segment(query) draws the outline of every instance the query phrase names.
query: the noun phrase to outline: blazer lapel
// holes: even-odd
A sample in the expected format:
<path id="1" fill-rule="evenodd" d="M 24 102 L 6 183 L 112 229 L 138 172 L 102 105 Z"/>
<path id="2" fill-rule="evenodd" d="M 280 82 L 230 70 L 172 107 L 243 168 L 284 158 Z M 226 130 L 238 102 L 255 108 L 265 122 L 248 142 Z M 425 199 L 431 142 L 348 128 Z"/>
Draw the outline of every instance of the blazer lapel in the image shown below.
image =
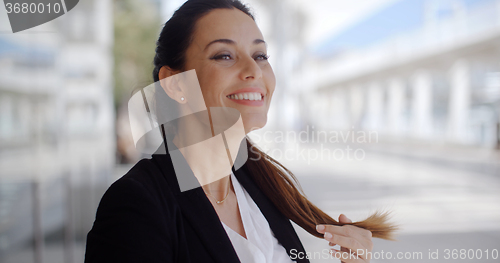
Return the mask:
<path id="1" fill-rule="evenodd" d="M 216 262 L 240 262 L 240 261 L 225 230 L 222 225 L 218 216 L 212 205 L 200 187 L 195 189 L 181 193 L 178 197 L 178 202 L 181 208 L 183 215 L 197 233 L 199 238 L 206 247 L 208 251 Z"/>
<path id="2" fill-rule="evenodd" d="M 153 155 L 160 167 L 166 179 L 176 198 L 185 219 L 195 231 L 198 237 L 207 250 L 215 262 L 240 262 L 240 261 L 225 230 L 222 225 L 218 216 L 215 210 L 203 191 L 201 186 L 181 193 L 170 156 L 167 154 L 165 155 Z M 192 173 L 181 176 L 194 176 Z"/>
<path id="3" fill-rule="evenodd" d="M 276 238 L 279 242 L 286 250 L 289 256 L 292 249 L 296 249 L 298 253 L 303 251 L 305 256 L 305 250 L 288 218 L 283 215 L 256 185 L 247 173 L 246 164 L 241 168 L 234 172 L 235 176 L 252 198 L 259 208 L 267 220 Z M 310 261 L 304 257 L 303 259 L 296 259 L 297 262 L 306 263 Z"/>

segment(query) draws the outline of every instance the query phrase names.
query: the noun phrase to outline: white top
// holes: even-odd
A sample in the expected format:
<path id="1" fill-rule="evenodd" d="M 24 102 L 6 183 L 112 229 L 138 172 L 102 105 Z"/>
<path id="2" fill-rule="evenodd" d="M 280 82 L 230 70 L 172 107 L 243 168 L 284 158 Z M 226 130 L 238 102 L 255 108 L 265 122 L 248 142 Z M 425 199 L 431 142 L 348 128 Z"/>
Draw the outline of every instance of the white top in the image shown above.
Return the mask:
<path id="1" fill-rule="evenodd" d="M 231 171 L 231 181 L 235 191 L 238 205 L 247 239 L 243 237 L 222 222 L 223 225 L 241 262 L 242 263 L 288 263 L 295 262 L 290 259 L 285 249 L 278 241 L 275 237 L 266 219 L 256 204 L 248 193 L 240 184 Z"/>

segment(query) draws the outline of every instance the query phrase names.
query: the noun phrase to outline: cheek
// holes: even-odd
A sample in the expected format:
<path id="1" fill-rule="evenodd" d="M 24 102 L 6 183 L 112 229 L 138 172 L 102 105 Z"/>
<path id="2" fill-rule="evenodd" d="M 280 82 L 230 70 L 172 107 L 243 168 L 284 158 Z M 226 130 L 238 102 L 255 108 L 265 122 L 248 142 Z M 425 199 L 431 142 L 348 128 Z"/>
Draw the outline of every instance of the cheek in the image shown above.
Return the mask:
<path id="1" fill-rule="evenodd" d="M 223 91 L 224 83 L 224 79 L 220 76 L 223 76 L 216 70 L 205 70 L 198 75 L 201 89 L 204 97 L 205 101 L 207 107 L 216 106 L 220 106 L 221 94 Z"/>
<path id="2" fill-rule="evenodd" d="M 274 92 L 276 84 L 276 79 L 273 71 L 269 66 L 269 69 L 265 70 L 264 73 L 265 83 L 270 93 L 271 96 L 273 92 Z"/>

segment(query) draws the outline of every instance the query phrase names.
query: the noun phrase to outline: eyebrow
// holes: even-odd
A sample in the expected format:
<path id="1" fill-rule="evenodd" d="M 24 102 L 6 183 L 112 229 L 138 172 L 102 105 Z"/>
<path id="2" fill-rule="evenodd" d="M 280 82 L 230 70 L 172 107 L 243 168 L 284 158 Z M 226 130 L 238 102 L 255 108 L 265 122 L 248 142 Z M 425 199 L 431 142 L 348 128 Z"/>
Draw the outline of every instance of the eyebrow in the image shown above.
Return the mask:
<path id="1" fill-rule="evenodd" d="M 209 46 L 215 43 L 222 43 L 226 44 L 235 45 L 236 43 L 236 42 L 230 39 L 217 39 L 212 41 L 208 44 L 207 44 L 204 50 L 207 50 Z M 262 43 L 266 44 L 267 45 L 265 41 L 261 39 L 255 39 L 253 42 L 254 46 L 255 45 Z"/>

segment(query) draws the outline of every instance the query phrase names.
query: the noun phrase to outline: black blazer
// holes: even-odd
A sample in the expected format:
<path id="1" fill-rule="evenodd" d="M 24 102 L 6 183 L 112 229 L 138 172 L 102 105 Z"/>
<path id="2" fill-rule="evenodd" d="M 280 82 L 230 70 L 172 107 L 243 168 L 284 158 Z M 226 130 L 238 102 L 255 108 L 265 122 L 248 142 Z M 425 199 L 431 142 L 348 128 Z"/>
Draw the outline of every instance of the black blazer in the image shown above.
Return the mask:
<path id="1" fill-rule="evenodd" d="M 169 154 L 154 154 L 151 159 L 142 159 L 124 176 L 111 185 L 102 198 L 97 211 L 95 222 L 87 237 L 85 263 L 107 262 L 134 262 L 161 263 L 180 262 L 219 262 L 227 263 L 240 262 L 229 238 L 216 212 L 200 186 L 181 193 Z M 291 250 L 295 249 L 294 254 L 303 252 L 305 256 L 305 251 L 289 219 L 285 217 L 259 189 L 249 175 L 246 165 L 233 172 L 240 183 L 247 191 L 263 213 L 278 241 L 286 250 L 289 255 Z M 293 259 L 301 263 L 310 261 L 306 259 Z"/>

